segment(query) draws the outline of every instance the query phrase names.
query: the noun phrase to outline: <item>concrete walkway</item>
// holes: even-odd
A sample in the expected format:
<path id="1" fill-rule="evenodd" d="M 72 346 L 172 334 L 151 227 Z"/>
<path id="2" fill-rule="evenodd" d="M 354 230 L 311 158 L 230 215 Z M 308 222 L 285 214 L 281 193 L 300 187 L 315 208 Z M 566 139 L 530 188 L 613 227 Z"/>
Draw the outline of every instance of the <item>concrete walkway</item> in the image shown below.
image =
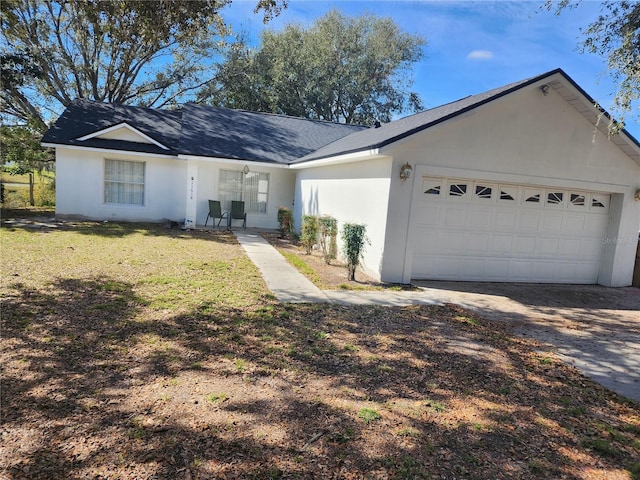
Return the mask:
<path id="1" fill-rule="evenodd" d="M 405 306 L 414 304 L 437 305 L 452 303 L 472 311 L 486 318 L 510 322 L 518 334 L 532 338 L 542 343 L 544 348 L 554 352 L 565 361 L 608 388 L 640 402 L 640 289 L 631 287 L 623 288 L 609 288 L 593 285 L 556 285 L 456 282 L 417 282 L 418 289 L 413 291 L 362 291 L 320 290 L 292 266 L 257 232 L 234 230 L 233 232 L 251 260 L 258 266 L 269 288 L 280 302 L 305 303 L 326 302 L 343 305 Z"/>
<path id="2" fill-rule="evenodd" d="M 280 302 L 287 303 L 311 303 L 328 302 L 329 300 L 325 294 L 286 260 L 273 246 L 258 233 L 247 230 L 233 230 L 234 234 L 249 257 L 260 270 L 267 286 Z"/>

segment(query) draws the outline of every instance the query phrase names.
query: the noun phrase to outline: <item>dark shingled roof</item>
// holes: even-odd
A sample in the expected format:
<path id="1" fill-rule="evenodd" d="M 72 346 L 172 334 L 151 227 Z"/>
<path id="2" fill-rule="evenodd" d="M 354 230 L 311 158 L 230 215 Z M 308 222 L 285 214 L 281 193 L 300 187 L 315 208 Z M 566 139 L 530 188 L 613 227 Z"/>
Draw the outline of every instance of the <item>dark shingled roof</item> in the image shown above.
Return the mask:
<path id="1" fill-rule="evenodd" d="M 594 101 L 560 68 L 543 74 L 453 102 L 373 128 L 270 114 L 190 104 L 176 111 L 106 104 L 80 100 L 73 102 L 43 137 L 42 142 L 46 144 L 81 146 L 158 154 L 185 155 L 253 161 L 289 165 L 381 148 L 559 73 L 577 89 L 592 106 Z M 93 138 L 81 142 L 79 138 L 125 122 L 170 149 L 166 150 L 152 144 Z M 616 138 L 624 151 L 639 158 L 627 141 Z M 640 146 L 637 140 L 622 130 L 635 146 Z"/>
<path id="2" fill-rule="evenodd" d="M 186 104 L 183 113 L 183 126 L 179 149 L 181 154 L 198 156 L 226 158 L 274 163 L 287 164 L 345 136 L 368 128 L 362 126 L 350 125 L 278 115 L 191 104 Z"/>
<path id="3" fill-rule="evenodd" d="M 163 154 L 176 154 L 180 139 L 181 121 L 181 110 L 163 110 L 101 103 L 80 99 L 70 104 L 49 130 L 45 134 L 42 140 L 43 143 L 68 145 Z M 165 150 L 155 145 L 151 144 L 92 138 L 84 141 L 76 140 L 90 134 L 101 131 L 125 122 L 169 149 Z"/>

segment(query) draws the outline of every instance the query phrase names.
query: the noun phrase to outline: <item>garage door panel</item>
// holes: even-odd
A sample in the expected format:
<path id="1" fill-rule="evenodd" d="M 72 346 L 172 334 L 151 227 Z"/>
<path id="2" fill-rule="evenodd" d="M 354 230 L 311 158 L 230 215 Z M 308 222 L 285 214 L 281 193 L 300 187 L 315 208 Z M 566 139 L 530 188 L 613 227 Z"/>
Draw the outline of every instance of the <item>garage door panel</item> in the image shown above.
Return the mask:
<path id="1" fill-rule="evenodd" d="M 510 262 L 509 275 L 509 281 L 528 281 L 532 278 L 532 274 L 533 262 L 530 260 L 513 260 Z"/>
<path id="2" fill-rule="evenodd" d="M 565 224 L 561 232 L 571 235 L 579 235 L 584 233 L 585 228 L 587 221 L 587 217 L 583 214 L 578 215 L 567 215 Z"/>
<path id="3" fill-rule="evenodd" d="M 530 281 L 545 283 L 550 283 L 554 282 L 554 274 L 556 262 L 546 261 L 537 261 L 532 264 L 532 280 Z"/>
<path id="4" fill-rule="evenodd" d="M 511 235 L 493 235 L 491 243 L 489 247 L 489 252 L 492 254 L 503 254 L 511 252 L 513 244 L 513 239 Z"/>
<path id="5" fill-rule="evenodd" d="M 458 207 L 456 208 L 448 208 L 444 214 L 446 226 L 457 226 L 464 227 L 466 224 L 466 209 L 462 207 Z"/>
<path id="6" fill-rule="evenodd" d="M 562 227 L 563 216 L 559 213 L 546 213 L 543 215 L 541 228 L 542 232 L 551 232 L 556 233 L 560 231 Z"/>
<path id="7" fill-rule="evenodd" d="M 533 236 L 518 236 L 515 240 L 515 245 L 514 252 L 520 255 L 533 256 L 536 252 L 537 238 Z"/>
<path id="8" fill-rule="evenodd" d="M 485 208 L 481 209 L 477 208 L 473 208 L 468 212 L 468 216 L 466 224 L 471 228 L 480 229 L 488 229 L 491 227 L 492 219 L 491 210 Z"/>
<path id="9" fill-rule="evenodd" d="M 603 243 L 601 239 L 583 239 L 580 244 L 579 255 L 583 258 L 592 258 L 596 257 L 601 252 L 603 247 Z"/>
<path id="10" fill-rule="evenodd" d="M 582 241 L 573 237 L 568 238 L 561 238 L 559 241 L 559 247 L 558 254 L 564 258 L 572 257 L 577 258 L 580 256 L 580 249 Z"/>
<path id="11" fill-rule="evenodd" d="M 496 281 L 506 281 L 508 275 L 509 261 L 504 259 L 491 258 L 487 258 L 486 262 L 485 277 L 500 279 Z M 483 280 L 479 278 L 475 280 Z"/>
<path id="12" fill-rule="evenodd" d="M 413 278 L 498 281 L 597 283 L 604 238 L 608 224 L 609 195 L 523 185 L 497 185 L 490 182 L 454 179 L 438 179 L 430 183 L 426 179 L 424 184 L 440 184 L 442 194 L 423 194 L 412 216 L 416 220 L 413 263 Z M 466 193 L 460 194 L 460 185 L 466 185 Z"/>
<path id="13" fill-rule="evenodd" d="M 559 245 L 560 243 L 558 238 L 540 238 L 539 245 L 539 254 L 543 256 L 554 256 L 554 257 L 558 256 L 559 250 Z"/>
<path id="14" fill-rule="evenodd" d="M 516 212 L 512 211 L 508 211 L 498 210 L 496 214 L 495 228 L 500 230 L 505 229 L 513 229 L 516 224 Z"/>
<path id="15" fill-rule="evenodd" d="M 609 219 L 608 215 L 595 214 L 590 216 L 596 217 L 586 225 L 584 230 L 584 234 L 589 237 L 596 238 L 600 240 L 604 238 Z"/>
<path id="16" fill-rule="evenodd" d="M 524 231 L 528 232 L 533 231 L 533 232 L 538 231 L 539 227 L 539 223 L 540 215 L 538 212 L 526 211 L 522 211 L 518 218 L 518 227 L 519 231 Z"/>

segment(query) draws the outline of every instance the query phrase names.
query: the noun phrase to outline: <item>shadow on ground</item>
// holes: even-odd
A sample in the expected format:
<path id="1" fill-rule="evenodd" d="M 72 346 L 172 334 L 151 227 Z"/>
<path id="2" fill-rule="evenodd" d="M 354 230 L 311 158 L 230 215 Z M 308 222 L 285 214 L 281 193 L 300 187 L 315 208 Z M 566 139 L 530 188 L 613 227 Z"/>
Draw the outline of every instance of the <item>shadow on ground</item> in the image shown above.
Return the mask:
<path id="1" fill-rule="evenodd" d="M 213 302 L 179 315 L 149 309 L 149 300 L 137 294 L 134 285 L 105 276 L 86 279 L 56 278 L 48 289 L 31 289 L 18 282 L 7 285 L 2 318 L 2 438 L 0 472 L 12 479 L 113 478 L 159 479 L 230 478 L 585 478 L 585 471 L 610 478 L 628 478 L 628 470 L 637 470 L 640 407 L 594 384 L 552 357 L 541 355 L 536 344 L 513 336 L 506 324 L 484 320 L 453 305 L 394 307 L 264 304 L 245 309 L 222 308 Z"/>

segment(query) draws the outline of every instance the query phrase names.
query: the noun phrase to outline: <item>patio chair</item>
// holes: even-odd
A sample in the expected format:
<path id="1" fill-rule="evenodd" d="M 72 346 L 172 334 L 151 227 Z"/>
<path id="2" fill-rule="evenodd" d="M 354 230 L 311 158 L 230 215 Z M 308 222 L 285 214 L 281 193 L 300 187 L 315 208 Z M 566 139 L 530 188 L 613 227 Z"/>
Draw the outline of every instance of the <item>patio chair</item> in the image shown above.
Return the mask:
<path id="1" fill-rule="evenodd" d="M 215 219 L 219 218 L 217 226 L 220 226 L 222 219 L 226 219 L 228 224 L 229 220 L 229 211 L 222 212 L 221 205 L 220 201 L 208 200 L 209 206 L 209 212 L 205 221 L 205 228 L 210 217 L 212 220 L 212 227 L 215 223 Z"/>
<path id="2" fill-rule="evenodd" d="M 243 220 L 243 228 L 246 229 L 246 213 L 244 210 L 244 201 L 232 201 L 232 206 L 230 214 L 229 223 L 230 228 L 233 220 Z"/>

